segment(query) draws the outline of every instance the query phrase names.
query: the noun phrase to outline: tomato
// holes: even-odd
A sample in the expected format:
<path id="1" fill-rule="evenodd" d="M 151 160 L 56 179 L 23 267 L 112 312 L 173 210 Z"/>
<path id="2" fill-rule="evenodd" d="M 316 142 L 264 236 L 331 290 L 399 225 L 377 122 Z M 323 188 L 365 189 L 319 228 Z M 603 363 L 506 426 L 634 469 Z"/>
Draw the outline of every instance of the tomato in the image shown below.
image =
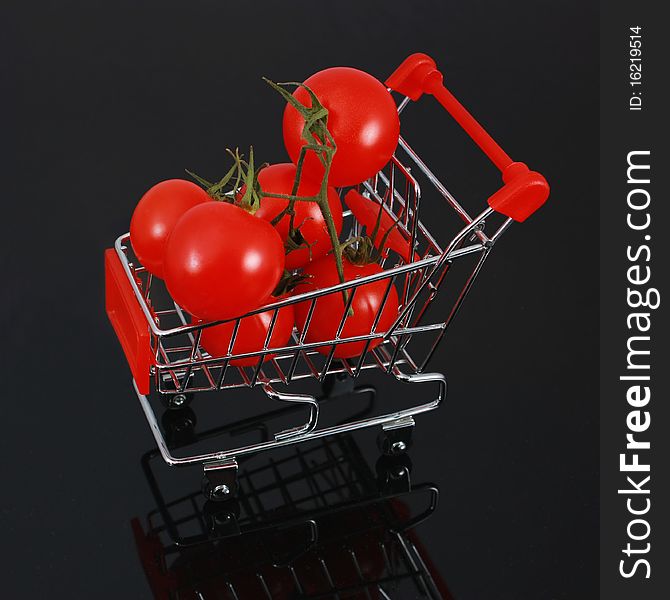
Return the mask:
<path id="1" fill-rule="evenodd" d="M 382 209 L 381 217 L 377 234 L 374 241 L 377 249 L 388 231 L 391 230 L 385 242 L 385 249 L 390 248 L 398 254 L 407 262 L 411 262 L 410 243 L 398 229 L 394 219 L 388 212 Z M 348 207 L 361 225 L 366 226 L 366 233 L 369 237 L 374 230 L 379 216 L 380 206 L 377 202 L 360 194 L 357 190 L 352 189 L 346 194 L 345 199 Z M 415 252 L 414 261 L 420 260 L 420 256 Z"/>
<path id="2" fill-rule="evenodd" d="M 214 201 L 196 206 L 185 213 L 175 226 L 168 240 L 164 257 L 165 283 L 174 301 L 195 317 L 209 321 L 237 317 L 260 306 L 271 295 L 284 271 L 284 249 L 280 236 L 270 224 L 229 203 Z"/>
<path id="3" fill-rule="evenodd" d="M 167 240 L 176 223 L 185 212 L 198 204 L 213 200 L 200 186 L 188 181 L 179 179 L 173 179 L 161 182 L 155 185 L 144 194 L 138 203 L 132 216 L 130 227 L 130 238 L 132 247 L 140 262 L 149 272 L 158 277 L 163 278 L 163 256 Z"/>
<path id="4" fill-rule="evenodd" d="M 335 186 L 355 185 L 374 176 L 390 159 L 397 145 L 400 131 L 400 125 L 396 105 L 391 95 L 380 81 L 365 72 L 350 67 L 333 67 L 314 74 L 304 82 L 315 94 L 328 112 L 328 128 L 337 146 L 329 176 L 329 184 Z M 287 105 L 284 113 L 283 124 L 283 134 L 285 146 L 292 161 L 297 162 L 301 146 L 306 143 L 302 136 L 304 119 L 293 106 Z M 323 178 L 324 169 L 315 153 L 309 150 L 303 166 L 305 175 L 319 181 Z M 311 106 L 310 96 L 304 88 L 300 87 L 292 95 L 305 106 Z"/>
<path id="5" fill-rule="evenodd" d="M 314 202 L 297 201 L 294 205 L 295 212 L 294 227 L 299 228 L 301 235 L 310 248 L 302 247 L 287 253 L 285 261 L 286 268 L 292 270 L 307 264 L 310 260 L 310 251 L 312 260 L 326 254 L 332 247 L 326 224 L 318 205 Z M 291 194 L 296 173 L 296 167 L 291 163 L 270 165 L 259 172 L 258 181 L 262 191 L 283 194 Z M 261 196 L 260 207 L 254 215 L 270 222 L 287 206 L 288 200 Z M 328 187 L 328 202 L 338 235 L 341 231 L 343 221 L 341 201 L 334 187 Z M 319 192 L 320 184 L 314 181 L 301 178 L 297 194 L 301 196 L 314 196 Z M 285 215 L 275 226 L 284 241 L 288 238 L 290 220 L 290 215 Z"/>
<path id="6" fill-rule="evenodd" d="M 340 337 L 342 338 L 369 334 L 382 302 L 388 283 L 388 279 L 383 279 L 357 287 L 352 303 L 353 314 L 348 316 Z M 334 339 L 341 319 L 344 313 L 344 300 L 341 292 L 334 292 L 321 297 L 317 300 L 305 339 L 308 344 Z M 335 260 L 331 254 L 305 267 L 305 274 L 312 277 L 295 288 L 296 294 L 322 289 L 339 283 Z M 396 288 L 392 285 L 376 328 L 376 332 L 386 332 L 397 316 L 399 304 Z M 381 267 L 375 263 L 359 266 L 343 258 L 344 275 L 345 281 L 349 281 L 381 272 Z M 366 341 L 337 344 L 334 356 L 338 358 L 349 358 L 357 356 L 364 350 Z M 295 308 L 297 328 L 303 331 L 311 301 L 297 303 Z M 331 346 L 317 347 L 318 352 L 328 356 Z M 373 348 L 381 344 L 381 337 L 372 341 L 369 347 Z"/>
<path id="7" fill-rule="evenodd" d="M 232 354 L 237 354 L 258 351 L 263 348 L 275 310 L 269 310 L 242 318 L 241 320 L 232 350 Z M 200 342 L 203 348 L 214 357 L 220 357 L 227 354 L 236 321 L 230 321 L 225 323 L 208 328 L 203 329 Z M 293 330 L 295 320 L 293 305 L 281 308 L 278 312 L 268 347 L 275 348 L 286 346 Z M 230 364 L 236 366 L 255 366 L 258 362 L 259 356 L 231 360 Z M 274 302 L 276 298 L 269 298 L 264 304 Z M 268 360 L 274 356 L 270 354 L 265 356 L 264 360 Z"/>

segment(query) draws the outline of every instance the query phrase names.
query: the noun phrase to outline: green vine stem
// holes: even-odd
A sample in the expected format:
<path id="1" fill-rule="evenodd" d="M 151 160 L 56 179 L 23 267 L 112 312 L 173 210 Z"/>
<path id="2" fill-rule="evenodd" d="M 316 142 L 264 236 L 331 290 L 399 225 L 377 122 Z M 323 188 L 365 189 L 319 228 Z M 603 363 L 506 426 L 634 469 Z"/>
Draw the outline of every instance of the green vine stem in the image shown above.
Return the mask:
<path id="1" fill-rule="evenodd" d="M 250 146 L 249 161 L 245 161 L 237 148 L 234 152 L 229 149 L 225 150 L 233 159 L 233 164 L 227 173 L 215 184 L 187 169 L 186 172 L 205 189 L 210 196 L 215 200 L 234 203 L 241 208 L 253 214 L 257 211 L 260 205 L 261 193 L 258 176 L 262 169 L 268 166 L 267 162 L 255 168 L 253 147 Z M 240 198 L 238 194 L 241 183 L 244 183 L 244 192 Z M 230 185 L 234 176 L 236 181 Z"/>
<path id="2" fill-rule="evenodd" d="M 314 92 L 307 86 L 298 82 L 275 83 L 266 78 L 262 78 L 302 115 L 305 121 L 302 136 L 306 142 L 301 148 L 296 165 L 296 174 L 291 195 L 267 193 L 263 195 L 270 197 L 283 198 L 288 200 L 286 208 L 279 213 L 271 223 L 276 224 L 287 215 L 290 215 L 289 237 L 293 234 L 295 213 L 294 206 L 296 201 L 309 201 L 316 202 L 324 218 L 333 249 L 339 280 L 344 284 L 344 279 L 342 253 L 337 232 L 328 201 L 327 193 L 328 189 L 328 180 L 333 158 L 337 150 L 337 145 L 327 126 L 328 116 L 328 110 L 323 106 Z M 324 172 L 318 194 L 310 197 L 302 197 L 297 195 L 303 168 L 304 161 L 308 151 L 314 152 L 324 167 Z M 311 100 L 311 107 L 307 107 L 298 101 L 290 92 L 283 88 L 287 86 L 303 87 L 308 93 Z M 346 304 L 348 297 L 348 290 L 343 290 L 343 296 Z"/>
<path id="3" fill-rule="evenodd" d="M 328 180 L 333 159 L 337 149 L 337 145 L 328 128 L 328 111 L 309 87 L 299 82 L 275 83 L 266 78 L 262 78 L 302 115 L 305 121 L 302 136 L 306 142 L 301 148 L 296 165 L 296 174 L 290 195 L 262 191 L 258 182 L 258 174 L 267 164 L 256 168 L 254 163 L 253 146 L 250 150 L 248 163 L 237 150 L 227 150 L 235 162 L 220 181 L 213 183 L 188 170 L 187 173 L 197 181 L 216 200 L 233 202 L 253 214 L 258 209 L 262 197 L 270 197 L 288 200 L 287 205 L 270 223 L 274 226 L 286 216 L 290 216 L 287 250 L 289 252 L 304 245 L 299 229 L 302 224 L 295 226 L 295 202 L 314 202 L 318 205 L 326 226 L 333 250 L 339 281 L 344 284 L 343 259 L 343 249 L 348 246 L 340 244 L 336 228 L 328 202 Z M 298 194 L 305 158 L 310 151 L 315 153 L 324 170 L 318 193 L 313 196 L 299 196 Z M 303 87 L 309 94 L 311 101 L 311 107 L 303 106 L 284 86 Z M 346 305 L 349 295 L 349 290 L 343 290 L 343 297 Z M 244 192 L 241 198 L 236 194 L 244 182 Z"/>

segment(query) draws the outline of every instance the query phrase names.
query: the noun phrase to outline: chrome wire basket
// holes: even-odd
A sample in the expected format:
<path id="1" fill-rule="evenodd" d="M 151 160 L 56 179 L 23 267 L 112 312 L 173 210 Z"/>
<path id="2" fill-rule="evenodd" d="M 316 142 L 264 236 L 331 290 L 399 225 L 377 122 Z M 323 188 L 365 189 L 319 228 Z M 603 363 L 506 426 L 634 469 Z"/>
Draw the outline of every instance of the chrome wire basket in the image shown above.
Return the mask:
<path id="1" fill-rule="evenodd" d="M 473 216 L 460 204 L 402 136 L 391 162 L 373 178 L 358 186 L 357 190 L 394 221 L 406 250 L 392 249 L 384 254 L 381 272 L 323 289 L 288 297 L 231 320 L 235 323 L 227 354 L 212 357 L 200 344 L 203 330 L 224 321 L 192 324 L 189 315 L 170 298 L 161 281 L 151 276 L 133 254 L 128 233 L 120 236 L 106 254 L 107 310 L 133 373 L 135 390 L 165 461 L 172 465 L 204 464 L 205 472 L 236 467 L 236 457 L 274 447 L 376 425 L 388 431 L 413 427 L 415 415 L 437 408 L 447 393 L 444 375 L 424 371 L 468 294 L 493 246 L 514 221 L 523 221 L 545 202 L 549 188 L 544 177 L 511 159 L 442 84 L 442 77 L 431 58 L 418 53 L 407 58 L 386 81 L 390 93 L 399 94 L 399 114 L 425 93 L 433 95 L 501 171 L 504 185 L 487 199 L 488 205 Z M 193 393 L 259 386 L 270 399 L 302 404 L 310 411 L 306 422 L 276 433 L 273 440 L 228 450 L 179 458 L 170 453 L 148 396 L 152 388 L 172 406 L 181 406 Z M 436 391 L 422 404 L 379 416 L 353 420 L 330 427 L 319 427 L 319 404 L 314 395 L 293 391 L 301 379 L 324 381 L 333 377 L 355 378 L 367 370 L 380 370 L 403 382 L 434 384 Z M 357 288 L 380 279 L 386 283 L 384 299 L 369 333 L 353 337 L 343 335 L 345 321 Z M 342 314 L 332 316 L 339 324 L 334 338 L 313 343 L 305 342 L 316 303 L 325 295 L 340 293 L 350 291 Z M 264 347 L 254 352 L 236 352 L 235 341 L 241 319 L 268 310 L 273 315 Z M 301 331 L 295 330 L 289 343 L 282 348 L 268 347 L 279 310 L 286 305 L 309 302 L 306 322 Z M 396 289 L 401 306 L 393 324 L 384 330 L 377 326 L 392 286 Z M 336 346 L 353 342 L 363 343 L 363 352 L 355 359 L 335 359 Z M 440 204 L 439 228 L 421 219 L 427 202 Z M 449 280 L 448 304 L 440 303 L 441 314 L 428 309 Z M 343 230 L 359 234 L 362 226 L 347 209 Z M 241 359 L 257 359 L 252 367 L 233 366 L 231 362 Z"/>

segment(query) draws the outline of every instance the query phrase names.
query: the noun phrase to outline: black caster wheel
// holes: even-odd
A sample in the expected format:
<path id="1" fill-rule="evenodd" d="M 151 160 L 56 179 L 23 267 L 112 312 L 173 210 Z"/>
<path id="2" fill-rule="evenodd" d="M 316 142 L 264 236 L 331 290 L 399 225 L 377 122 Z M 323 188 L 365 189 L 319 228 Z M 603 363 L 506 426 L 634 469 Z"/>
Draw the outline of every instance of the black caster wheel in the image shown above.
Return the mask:
<path id="1" fill-rule="evenodd" d="M 336 374 L 330 374 L 325 377 L 322 385 L 322 389 L 324 396 L 329 397 L 345 395 L 354 392 L 354 379 L 346 373 L 338 373 Z"/>
<path id="2" fill-rule="evenodd" d="M 222 469 L 213 473 L 211 472 L 203 477 L 202 484 L 202 493 L 209 502 L 220 503 L 232 500 L 236 497 L 238 489 L 237 473 L 236 469 Z"/>
<path id="3" fill-rule="evenodd" d="M 403 427 L 395 429 L 384 430 L 378 435 L 377 442 L 378 448 L 384 455 L 391 456 L 397 456 L 406 453 L 412 446 L 412 439 L 413 427 Z"/>
<path id="4" fill-rule="evenodd" d="M 240 503 L 235 499 L 230 499 L 225 501 L 207 501 L 204 506 L 202 513 L 207 530 L 211 536 L 226 536 L 239 534 L 239 525 L 238 521 L 240 514 Z"/>
<path id="5" fill-rule="evenodd" d="M 171 410 L 179 410 L 188 407 L 192 402 L 194 395 L 193 393 L 179 393 L 177 394 L 169 394 L 161 395 L 161 402 L 166 409 Z"/>
<path id="6" fill-rule="evenodd" d="M 393 456 L 383 456 L 378 459 L 376 466 L 377 479 L 380 490 L 387 492 L 397 493 L 410 490 L 411 484 L 412 461 L 407 454 Z"/>
<path id="7" fill-rule="evenodd" d="M 169 445 L 180 444 L 188 444 L 195 440 L 195 427 L 197 423 L 197 419 L 195 413 L 188 406 L 179 410 L 169 410 L 164 413 L 161 420 L 166 439 Z"/>

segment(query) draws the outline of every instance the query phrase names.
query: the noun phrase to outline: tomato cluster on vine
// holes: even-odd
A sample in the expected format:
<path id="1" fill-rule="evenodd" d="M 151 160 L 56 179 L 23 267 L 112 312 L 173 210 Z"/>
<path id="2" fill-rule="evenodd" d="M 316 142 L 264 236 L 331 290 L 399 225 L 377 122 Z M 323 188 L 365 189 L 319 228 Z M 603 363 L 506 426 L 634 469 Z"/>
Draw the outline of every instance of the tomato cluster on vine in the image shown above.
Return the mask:
<path id="1" fill-rule="evenodd" d="M 269 84 L 287 100 L 283 121 L 283 140 L 291 162 L 255 167 L 252 149 L 247 160 L 236 151 L 232 168 L 216 184 L 194 175 L 198 184 L 176 178 L 158 183 L 145 193 L 135 208 L 130 227 L 131 244 L 139 261 L 155 277 L 163 279 L 172 299 L 192 316 L 193 322 L 227 321 L 203 330 L 200 343 L 212 356 L 249 353 L 286 346 L 295 326 L 307 344 L 334 340 L 347 305 L 350 309 L 339 336 L 344 339 L 386 330 L 397 317 L 399 303 L 396 288 L 385 278 L 356 287 L 356 291 L 333 292 L 320 297 L 311 312 L 306 332 L 310 301 L 290 304 L 276 312 L 257 310 L 287 295 L 315 291 L 382 271 L 378 262 L 386 244 L 407 260 L 412 259 L 406 239 L 395 230 L 396 224 L 378 203 L 351 190 L 346 198 L 350 209 L 368 233 L 367 243 L 340 242 L 344 211 L 337 188 L 357 185 L 372 177 L 389 162 L 399 140 L 399 121 L 395 103 L 384 85 L 366 72 L 344 66 L 318 72 L 300 84 Z M 351 358 L 380 343 L 379 337 L 371 342 L 355 341 L 337 345 L 333 355 L 338 358 Z M 234 359 L 231 364 L 246 366 L 256 364 L 258 356 Z M 331 345 L 315 346 L 318 352 L 329 354 Z M 237 327 L 235 319 L 253 311 L 258 311 L 241 319 Z M 292 94 L 285 87 L 296 86 Z M 298 286 L 285 285 L 296 280 Z"/>

